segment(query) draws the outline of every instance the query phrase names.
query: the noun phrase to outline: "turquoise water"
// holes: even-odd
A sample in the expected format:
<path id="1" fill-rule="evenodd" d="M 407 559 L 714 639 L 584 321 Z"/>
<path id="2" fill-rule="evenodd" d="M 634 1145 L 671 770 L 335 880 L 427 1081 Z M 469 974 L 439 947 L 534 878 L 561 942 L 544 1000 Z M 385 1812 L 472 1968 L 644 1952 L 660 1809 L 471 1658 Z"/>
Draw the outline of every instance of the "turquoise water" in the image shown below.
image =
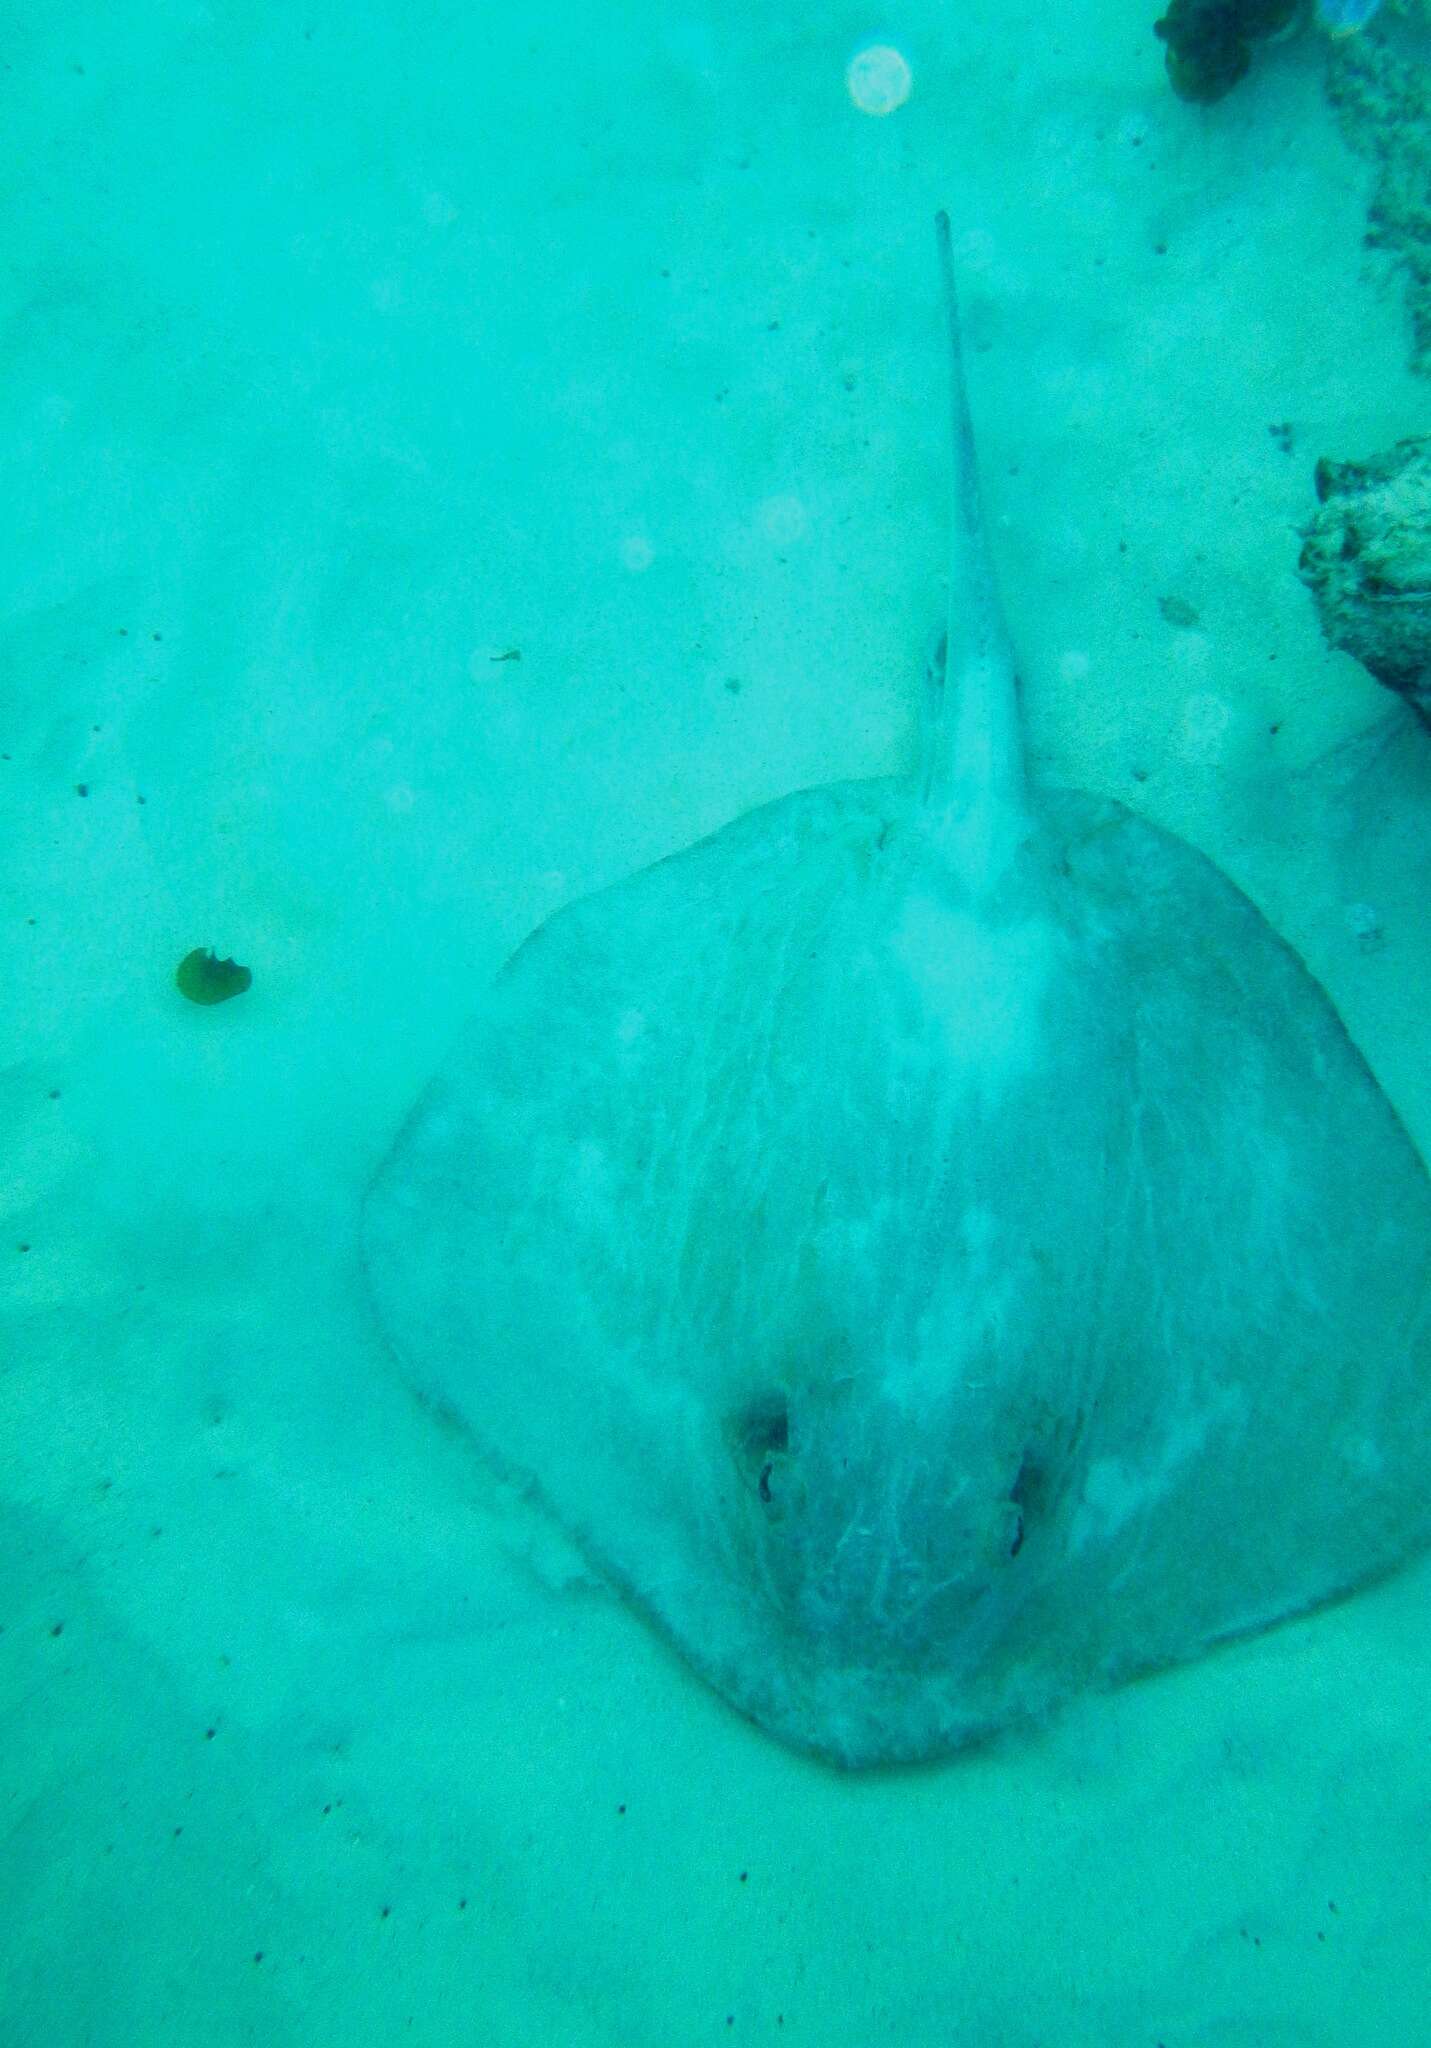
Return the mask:
<path id="1" fill-rule="evenodd" d="M 1207 851 L 1309 962 L 1424 1153 L 1431 1138 L 1426 733 L 1350 655 L 1328 650 L 1296 565 L 1318 457 L 1360 461 L 1427 426 L 1414 290 L 1419 136 L 1386 80 L 1425 62 L 1425 11 L 1391 0 L 1360 37 L 1266 40 L 1225 99 L 1194 106 L 1170 92 L 1150 9 L 971 5 L 854 10 L 61 7 L 7 21 L 4 654 L 3 1272 L 0 2037 L 8 2044 L 685 2043 L 730 2039 L 1030 2048 L 1403 2042 L 1427 1997 L 1426 1569 L 1168 1676 L 1080 1702 L 1038 1735 L 916 1771 L 837 1776 L 760 1735 L 685 1670 L 551 1525 L 399 1384 L 360 1283 L 358 1203 L 409 1105 L 506 955 L 552 910 L 797 787 L 912 769 L 924 665 L 943 601 L 948 454 L 933 212 L 951 212 L 992 543 L 1019 654 L 1034 769 L 1120 799 Z M 253 977 L 231 1001 L 186 1002 L 174 970 L 207 948 Z"/>

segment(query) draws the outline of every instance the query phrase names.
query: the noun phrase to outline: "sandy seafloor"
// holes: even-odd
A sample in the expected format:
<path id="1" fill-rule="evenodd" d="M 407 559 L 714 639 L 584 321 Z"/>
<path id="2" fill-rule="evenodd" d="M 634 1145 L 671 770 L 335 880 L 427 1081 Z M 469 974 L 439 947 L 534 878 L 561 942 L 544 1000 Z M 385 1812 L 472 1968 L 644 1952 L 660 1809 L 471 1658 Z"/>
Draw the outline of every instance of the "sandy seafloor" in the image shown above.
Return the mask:
<path id="1" fill-rule="evenodd" d="M 1431 1568 L 937 1768 L 845 1778 L 788 1753 L 727 1710 L 399 1385 L 362 1293 L 354 1232 L 361 1193 L 411 1099 L 502 957 L 548 910 L 795 786 L 909 766 L 921 668 L 943 595 L 945 392 L 930 214 L 954 216 L 987 494 L 1039 772 L 1120 796 L 1213 854 L 1304 954 L 1425 1147 L 1431 742 L 1349 658 L 1327 653 L 1294 564 L 1317 455 L 1363 456 L 1427 425 L 1397 278 L 1363 250 L 1368 177 L 1329 117 L 1314 34 L 1261 53 L 1249 81 L 1211 110 L 1172 98 L 1144 4 L 828 6 L 155 4 L 17 10 L 5 25 L 3 913 L 0 2035 L 6 2048 L 771 2043 L 957 2048 L 1336 2048 L 1422 2039 L 1431 2002 Z M 843 84 L 852 51 L 882 39 L 908 54 L 913 97 L 888 120 L 857 113 Z M 203 1010 L 175 994 L 174 963 L 201 944 L 253 966 L 245 998 Z"/>

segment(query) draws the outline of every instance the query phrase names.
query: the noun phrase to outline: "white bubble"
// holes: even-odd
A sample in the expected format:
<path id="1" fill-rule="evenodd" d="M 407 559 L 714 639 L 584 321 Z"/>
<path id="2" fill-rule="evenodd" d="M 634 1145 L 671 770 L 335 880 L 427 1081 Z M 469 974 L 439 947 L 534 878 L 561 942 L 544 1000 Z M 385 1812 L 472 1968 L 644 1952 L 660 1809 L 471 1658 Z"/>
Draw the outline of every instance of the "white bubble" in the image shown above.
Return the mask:
<path id="1" fill-rule="evenodd" d="M 860 51 L 852 58 L 846 73 L 847 88 L 854 105 L 861 111 L 876 116 L 885 116 L 895 111 L 908 100 L 912 87 L 912 78 L 909 64 L 901 52 L 889 45 L 872 45 Z"/>
<path id="2" fill-rule="evenodd" d="M 1089 655 L 1085 651 L 1072 649 L 1064 652 L 1059 660 L 1058 666 L 1061 679 L 1068 683 L 1080 682 L 1086 679 L 1090 672 L 1091 664 Z"/>
<path id="3" fill-rule="evenodd" d="M 758 516 L 761 530 L 766 538 L 777 545 L 787 545 L 801 538 L 807 530 L 808 520 L 804 505 L 795 493 L 787 493 L 767 499 L 760 507 Z"/>
<path id="4" fill-rule="evenodd" d="M 621 545 L 621 556 L 624 566 L 632 572 L 642 572 L 650 567 L 654 559 L 654 549 L 649 539 L 640 533 L 626 536 Z"/>

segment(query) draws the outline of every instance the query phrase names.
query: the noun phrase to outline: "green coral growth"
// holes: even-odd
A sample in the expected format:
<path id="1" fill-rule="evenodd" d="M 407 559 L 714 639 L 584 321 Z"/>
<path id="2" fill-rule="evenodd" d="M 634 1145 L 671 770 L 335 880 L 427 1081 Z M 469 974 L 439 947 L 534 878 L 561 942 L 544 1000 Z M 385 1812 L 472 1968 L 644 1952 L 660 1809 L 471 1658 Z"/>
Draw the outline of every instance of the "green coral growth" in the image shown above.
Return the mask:
<path id="1" fill-rule="evenodd" d="M 1333 42 L 1328 50 L 1327 93 L 1345 141 L 1372 169 L 1366 245 L 1389 255 L 1404 275 L 1410 324 L 1410 369 L 1423 376 L 1431 375 L 1431 40 L 1431 4 L 1417 10 L 1409 0 L 1391 0 L 1367 33 Z"/>

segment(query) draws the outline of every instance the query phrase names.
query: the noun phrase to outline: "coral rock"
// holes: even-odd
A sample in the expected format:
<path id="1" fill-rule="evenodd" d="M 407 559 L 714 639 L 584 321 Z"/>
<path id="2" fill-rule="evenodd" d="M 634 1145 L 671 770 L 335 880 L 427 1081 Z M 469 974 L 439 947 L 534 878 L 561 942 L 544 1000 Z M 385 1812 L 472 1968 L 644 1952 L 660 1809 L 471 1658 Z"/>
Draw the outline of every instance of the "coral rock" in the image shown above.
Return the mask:
<path id="1" fill-rule="evenodd" d="M 1405 696 L 1422 718 L 1431 724 L 1431 437 L 1403 440 L 1388 452 L 1361 462 L 1318 462 L 1315 487 L 1322 506 L 1304 529 L 1299 571 L 1313 593 L 1328 643 L 1355 656 L 1379 682 Z"/>

